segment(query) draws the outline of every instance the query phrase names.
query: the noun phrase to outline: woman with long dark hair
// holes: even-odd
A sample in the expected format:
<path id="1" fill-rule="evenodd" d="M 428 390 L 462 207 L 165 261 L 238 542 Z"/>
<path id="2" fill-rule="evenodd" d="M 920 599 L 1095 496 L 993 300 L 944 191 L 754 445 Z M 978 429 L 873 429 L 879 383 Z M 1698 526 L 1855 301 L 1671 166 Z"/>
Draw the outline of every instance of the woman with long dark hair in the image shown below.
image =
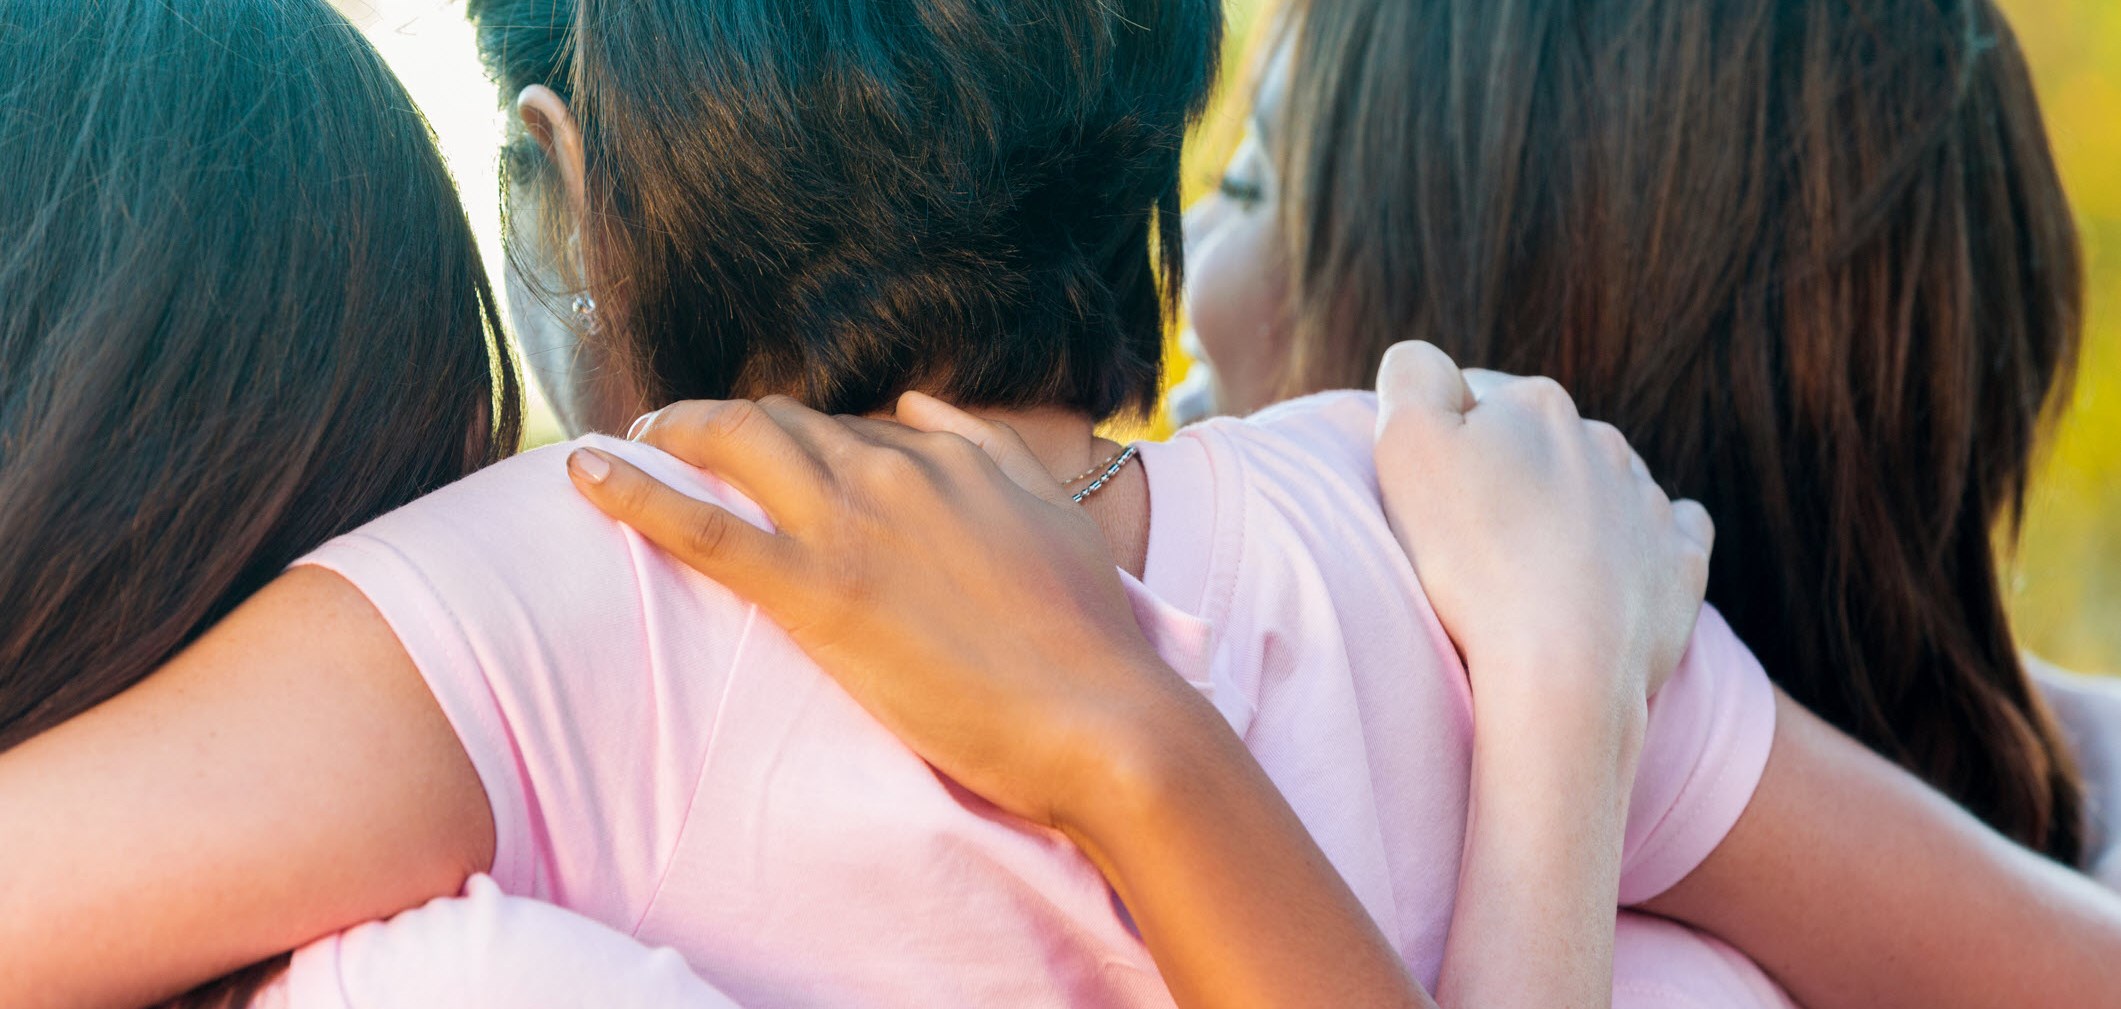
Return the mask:
<path id="1" fill-rule="evenodd" d="M 1672 493 L 1702 500 L 1722 531 L 1709 596 L 1789 695 L 2025 845 L 2074 866 L 2084 863 L 2087 816 L 2073 754 L 2027 674 L 2007 618 L 1996 544 L 2014 530 L 2042 425 L 2064 404 L 2081 337 L 2081 252 L 2024 59 L 2001 12 L 1989 0 L 1746 0 L 1530 4 L 1293 2 L 1248 136 L 1216 193 L 1193 211 L 1191 311 L 1226 409 L 1241 412 L 1292 394 L 1365 384 L 1392 341 L 1428 339 L 1467 365 L 1556 378 L 1588 414 L 1619 426 Z"/>

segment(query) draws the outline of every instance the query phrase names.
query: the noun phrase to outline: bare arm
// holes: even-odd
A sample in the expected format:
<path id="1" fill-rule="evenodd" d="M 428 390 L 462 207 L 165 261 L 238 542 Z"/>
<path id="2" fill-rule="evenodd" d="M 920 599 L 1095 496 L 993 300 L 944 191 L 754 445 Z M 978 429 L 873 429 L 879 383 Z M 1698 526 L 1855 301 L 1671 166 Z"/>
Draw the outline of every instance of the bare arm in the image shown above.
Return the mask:
<path id="1" fill-rule="evenodd" d="M 389 628 L 356 589 L 332 574 L 302 568 L 279 579 L 161 671 L 104 705 L 0 757 L 0 1000 L 11 1006 L 134 1006 L 156 1000 L 348 925 L 397 912 L 456 890 L 490 862 L 494 831 L 481 785 L 456 736 Z"/>
<path id="2" fill-rule="evenodd" d="M 1646 907 L 1717 934 L 1751 956 L 1808 1007 L 2083 1007 L 2121 1002 L 2121 900 L 2095 883 L 1994 833 L 1960 808 L 1779 694 L 1773 753 L 1754 798 L 1723 844 L 1689 877 Z"/>
<path id="3" fill-rule="evenodd" d="M 1551 382 L 1460 370 L 1436 347 L 1412 342 L 1391 349 L 1381 369 L 1377 464 L 1384 500 L 1398 540 L 1413 561 L 1439 617 L 1466 658 L 1473 693 L 1474 745 L 1467 836 L 1438 997 L 1445 1006 L 1601 1007 L 1611 1002 L 1614 928 L 1627 809 L 1646 730 L 1646 698 L 1676 667 L 1701 605 L 1714 527 L 1697 504 L 1670 502 L 1614 428 L 1581 420 L 1567 394 Z"/>
<path id="4" fill-rule="evenodd" d="M 1642 717 L 1548 719 L 1498 730 L 1477 716 L 1467 838 L 1438 995 L 1445 1007 L 1597 1007 L 1611 1005 L 1615 897 L 1618 891 L 1628 795 L 1640 753 Z"/>

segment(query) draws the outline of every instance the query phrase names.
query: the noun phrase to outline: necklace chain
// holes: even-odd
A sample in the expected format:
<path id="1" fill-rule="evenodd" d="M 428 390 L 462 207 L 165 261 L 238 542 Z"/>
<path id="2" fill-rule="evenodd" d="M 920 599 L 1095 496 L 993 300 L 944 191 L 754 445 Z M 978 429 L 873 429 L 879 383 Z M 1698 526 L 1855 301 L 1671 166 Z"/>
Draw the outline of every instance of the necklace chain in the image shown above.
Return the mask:
<path id="1" fill-rule="evenodd" d="M 1095 473 L 1096 479 L 1081 490 L 1072 495 L 1073 502 L 1079 504 L 1098 492 L 1138 455 L 1138 447 L 1130 444 L 1105 464 L 1102 469 L 1094 468 L 1069 483 L 1076 482 Z"/>
<path id="2" fill-rule="evenodd" d="M 1101 474 L 1125 453 L 1125 448 L 1095 464 L 1076 476 L 1061 481 L 1063 486 L 1073 485 Z"/>

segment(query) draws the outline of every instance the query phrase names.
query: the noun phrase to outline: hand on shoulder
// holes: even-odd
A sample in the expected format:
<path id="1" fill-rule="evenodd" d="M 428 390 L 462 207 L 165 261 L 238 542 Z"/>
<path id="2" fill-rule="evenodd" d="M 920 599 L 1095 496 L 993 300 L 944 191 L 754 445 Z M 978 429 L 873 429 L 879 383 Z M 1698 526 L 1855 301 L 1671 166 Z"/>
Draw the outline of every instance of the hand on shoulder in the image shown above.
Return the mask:
<path id="1" fill-rule="evenodd" d="M 1536 694 L 1619 690 L 1638 700 L 1655 691 L 1679 664 L 1704 595 L 1714 528 L 1705 511 L 1693 501 L 1671 502 L 1615 427 L 1580 417 L 1570 396 L 1553 380 L 1460 370 L 1442 351 L 1427 343 L 1404 343 L 1389 351 L 1380 372 L 1377 465 L 1387 513 L 1440 618 L 1471 667 L 1476 696 L 1504 688 L 1489 675 L 1539 668 Z"/>

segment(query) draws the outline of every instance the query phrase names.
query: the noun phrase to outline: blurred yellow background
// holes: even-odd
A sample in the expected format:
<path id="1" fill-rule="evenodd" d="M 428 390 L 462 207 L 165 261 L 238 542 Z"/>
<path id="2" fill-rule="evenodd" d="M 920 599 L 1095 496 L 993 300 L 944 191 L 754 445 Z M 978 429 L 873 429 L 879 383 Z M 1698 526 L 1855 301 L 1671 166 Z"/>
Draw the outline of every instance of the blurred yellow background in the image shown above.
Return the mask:
<path id="1" fill-rule="evenodd" d="M 2121 3 L 2114 0 L 2001 0 L 2033 65 L 2054 147 L 2079 220 L 2089 262 L 2088 325 L 2075 402 L 2059 426 L 2029 503 L 2024 538 L 2018 552 L 2012 596 L 2018 630 L 2025 647 L 2065 667 L 2121 674 Z"/>
<path id="2" fill-rule="evenodd" d="M 2057 154 L 2079 215 L 2091 268 L 2088 334 L 2074 403 L 2059 425 L 2029 503 L 2024 538 L 2014 557 L 2012 598 L 2024 646 L 2061 666 L 2121 674 L 2121 0 L 2001 0 L 2034 64 Z M 460 0 L 337 0 L 393 64 L 431 120 L 463 192 L 490 269 L 500 267 L 495 155 L 503 121 L 494 92 L 481 74 Z M 1204 124 L 1189 166 L 1188 183 L 1198 188 L 1213 176 L 1242 124 L 1243 89 L 1231 87 Z M 1231 69 L 1243 70 L 1239 55 L 1264 0 L 1232 0 Z M 533 444 L 561 437 L 548 412 L 540 407 L 533 419 Z"/>

